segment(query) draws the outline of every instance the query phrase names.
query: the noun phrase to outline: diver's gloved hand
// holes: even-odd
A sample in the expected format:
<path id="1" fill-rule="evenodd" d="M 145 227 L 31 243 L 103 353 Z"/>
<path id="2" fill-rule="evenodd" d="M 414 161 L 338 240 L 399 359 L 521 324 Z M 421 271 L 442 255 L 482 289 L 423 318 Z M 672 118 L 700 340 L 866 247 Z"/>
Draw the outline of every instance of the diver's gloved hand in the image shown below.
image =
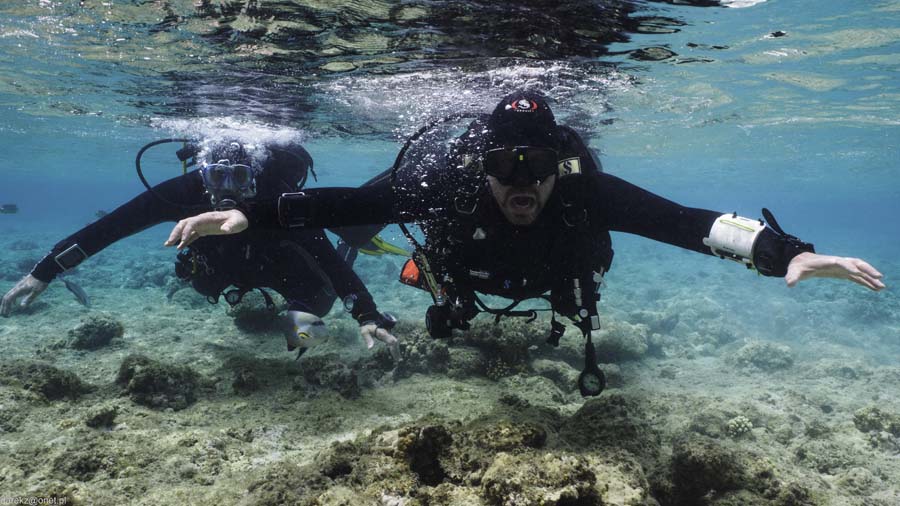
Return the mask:
<path id="1" fill-rule="evenodd" d="M 795 286 L 798 282 L 811 277 L 818 277 L 842 279 L 849 280 L 875 291 L 879 291 L 885 288 L 885 284 L 881 280 L 884 276 L 870 264 L 859 258 L 841 257 L 819 254 L 808 252 L 803 252 L 794 257 L 789 263 L 785 280 L 789 287 Z"/>
<path id="2" fill-rule="evenodd" d="M 245 214 L 235 208 L 227 211 L 212 211 L 178 221 L 164 245 L 169 246 L 177 245 L 177 249 L 185 248 L 199 238 L 210 235 L 227 235 L 239 233 L 248 228 L 249 222 Z"/>
<path id="3" fill-rule="evenodd" d="M 327 341 L 327 328 L 323 320 L 317 316 L 310 313 L 294 310 L 287 312 L 286 318 L 288 323 L 285 334 L 288 351 L 299 349 L 297 359 L 311 347 Z"/>
<path id="4" fill-rule="evenodd" d="M 360 319 L 360 333 L 369 349 L 373 348 L 376 340 L 380 341 L 388 346 L 394 361 L 398 362 L 400 359 L 399 340 L 390 332 L 397 323 L 397 319 L 389 313 L 375 313 L 378 315 L 372 318 Z"/>
<path id="5" fill-rule="evenodd" d="M 29 274 L 24 277 L 11 289 L 5 294 L 0 302 L 0 316 L 7 317 L 11 313 L 19 298 L 24 298 L 18 306 L 23 307 L 28 305 L 40 295 L 48 287 L 48 283 L 39 280 Z"/>

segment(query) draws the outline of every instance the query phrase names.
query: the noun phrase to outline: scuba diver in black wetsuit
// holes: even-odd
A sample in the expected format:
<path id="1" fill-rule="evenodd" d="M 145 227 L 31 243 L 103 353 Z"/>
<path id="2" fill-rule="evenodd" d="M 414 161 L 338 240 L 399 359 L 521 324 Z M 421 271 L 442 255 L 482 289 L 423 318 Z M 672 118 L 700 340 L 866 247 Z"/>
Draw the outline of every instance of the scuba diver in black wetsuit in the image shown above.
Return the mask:
<path id="1" fill-rule="evenodd" d="M 394 324 L 394 317 L 378 312 L 372 297 L 352 269 L 338 254 L 321 229 L 255 229 L 236 236 L 204 238 L 178 254 L 175 273 L 215 304 L 222 295 L 232 307 L 250 290 L 259 289 L 271 310 L 275 304 L 263 288 L 273 289 L 287 300 L 286 335 L 289 351 L 298 348 L 300 354 L 325 337 L 326 327 L 321 318 L 328 313 L 337 297 L 341 297 L 346 308 L 359 323 L 362 335 L 371 349 L 375 338 L 389 345 L 394 356 L 399 357 L 398 342 L 390 332 Z M 302 187 L 313 164 L 310 155 L 300 145 L 258 146 L 229 141 L 190 143 L 178 153 L 183 162 L 197 163 L 199 169 L 166 181 L 152 188 L 90 225 L 61 241 L 16 285 L 2 299 L 0 314 L 7 317 L 21 297 L 23 306 L 34 300 L 55 277 L 72 268 L 116 241 L 164 221 L 176 221 L 201 211 L 232 209 L 258 198 L 274 198 L 281 193 L 297 191 Z M 139 153 L 137 164 L 141 179 L 146 183 L 140 170 L 140 156 L 152 143 Z M 355 245 L 351 230 L 343 230 L 352 236 L 343 239 Z"/>
<path id="2" fill-rule="evenodd" d="M 448 336 L 452 328 L 467 329 L 469 320 L 481 310 L 497 315 L 534 316 L 534 311 L 514 311 L 514 306 L 526 298 L 543 297 L 549 301 L 554 314 L 549 342 L 556 345 L 565 328 L 555 314 L 570 318 L 586 338 L 585 368 L 578 382 L 583 395 L 598 395 L 605 383 L 591 341 L 591 331 L 599 328 L 597 289 L 613 258 L 609 231 L 627 232 L 702 253 L 735 260 L 767 276 L 783 276 L 789 286 L 809 277 L 846 278 L 876 291 L 884 288 L 879 272 L 863 260 L 814 254 L 813 246 L 785 233 L 768 210 L 763 210 L 766 222 L 714 211 L 684 207 L 601 171 L 599 162 L 573 129 L 557 124 L 544 96 L 524 90 L 505 97 L 490 115 L 478 115 L 464 134 L 451 141 L 444 152 L 437 148 L 424 154 L 407 156 L 408 149 L 425 128 L 407 142 L 399 154 L 391 178 L 359 188 L 321 188 L 288 195 L 221 216 L 203 215 L 184 220 L 176 226 L 166 244 L 183 247 L 199 235 L 227 233 L 279 221 L 282 226 L 330 227 L 382 223 L 419 222 L 427 237 L 401 275 L 402 282 L 428 288 L 434 300 L 425 317 L 430 332 L 436 337 Z M 497 310 L 480 303 L 477 293 L 499 295 L 514 300 L 510 306 Z"/>

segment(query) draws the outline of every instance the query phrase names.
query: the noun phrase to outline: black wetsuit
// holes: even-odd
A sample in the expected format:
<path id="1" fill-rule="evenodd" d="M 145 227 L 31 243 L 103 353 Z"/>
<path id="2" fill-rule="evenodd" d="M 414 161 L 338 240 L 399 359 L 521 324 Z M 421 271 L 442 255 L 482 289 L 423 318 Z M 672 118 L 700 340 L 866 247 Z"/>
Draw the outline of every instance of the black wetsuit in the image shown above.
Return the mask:
<path id="1" fill-rule="evenodd" d="M 577 308 L 560 282 L 571 279 L 576 247 L 592 271 L 608 270 L 613 257 L 609 231 L 631 233 L 712 256 L 710 248 L 702 243 L 721 212 L 682 206 L 602 171 L 597 160 L 574 131 L 566 127 L 558 127 L 561 138 L 560 158 L 579 157 L 582 171 L 580 176 L 559 178 L 552 195 L 534 224 L 527 226 L 514 226 L 506 220 L 481 175 L 470 169 L 450 169 L 462 165 L 451 156 L 423 156 L 409 162 L 419 166 L 402 178 L 396 189 L 385 176 L 375 184 L 359 188 L 327 188 L 306 190 L 305 197 L 283 205 L 289 218 L 304 218 L 304 226 L 325 227 L 418 221 L 423 225 L 429 262 L 437 274 L 450 274 L 458 288 L 515 299 L 531 298 L 549 292 L 555 311 L 568 316 Z M 783 276 L 791 259 L 802 251 L 812 251 L 812 246 L 790 241 L 767 227 L 756 242 L 754 264 L 763 275 Z M 564 201 L 578 203 L 568 216 L 579 215 L 578 209 L 585 209 L 586 220 L 580 230 L 565 221 Z M 265 205 L 251 211 L 255 222 L 266 224 L 274 222 L 277 213 L 271 205 Z M 471 208 L 465 197 L 471 192 L 478 204 L 472 214 L 466 214 Z M 456 146 L 461 151 L 466 151 L 466 146 Z"/>
<path id="2" fill-rule="evenodd" d="M 247 290 L 255 288 L 269 288 L 281 294 L 287 301 L 290 309 L 312 313 L 321 317 L 328 313 L 336 297 L 357 296 L 352 314 L 359 322 L 377 319 L 376 305 L 360 279 L 338 254 L 321 229 L 264 229 L 256 228 L 231 236 L 212 236 L 199 239 L 190 248 L 197 254 L 196 275 L 190 278 L 197 292 L 217 300 L 222 290 L 231 285 Z M 144 192 L 107 215 L 59 242 L 32 270 L 31 276 L 48 283 L 64 269 L 56 262 L 55 257 L 76 243 L 89 257 L 117 241 L 159 223 L 178 220 L 211 210 L 199 172 L 194 171 L 156 185 L 153 189 L 170 203 L 164 202 L 149 192 Z M 272 198 L 284 190 L 267 177 L 273 164 L 296 162 L 292 159 L 280 159 L 275 150 L 262 174 L 257 177 L 258 198 Z"/>

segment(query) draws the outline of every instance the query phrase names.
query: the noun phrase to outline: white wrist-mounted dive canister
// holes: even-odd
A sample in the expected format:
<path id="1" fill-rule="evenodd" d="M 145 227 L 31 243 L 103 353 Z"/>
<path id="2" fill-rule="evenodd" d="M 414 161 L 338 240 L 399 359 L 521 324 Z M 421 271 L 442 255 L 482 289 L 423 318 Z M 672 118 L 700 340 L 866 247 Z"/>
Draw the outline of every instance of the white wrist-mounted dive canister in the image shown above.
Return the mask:
<path id="1" fill-rule="evenodd" d="M 759 236 L 766 226 L 762 220 L 755 220 L 739 216 L 735 213 L 723 215 L 716 219 L 707 237 L 703 238 L 703 244 L 709 247 L 714 255 L 745 264 L 749 268 L 753 268 L 753 256 L 755 244 Z"/>

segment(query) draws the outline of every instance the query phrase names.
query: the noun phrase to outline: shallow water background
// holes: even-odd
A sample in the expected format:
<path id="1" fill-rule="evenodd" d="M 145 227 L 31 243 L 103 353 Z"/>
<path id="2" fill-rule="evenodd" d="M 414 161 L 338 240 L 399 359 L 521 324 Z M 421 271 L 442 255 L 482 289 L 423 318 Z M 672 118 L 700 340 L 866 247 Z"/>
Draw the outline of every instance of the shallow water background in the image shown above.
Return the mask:
<path id="1" fill-rule="evenodd" d="M 0 216 L 0 226 L 7 235 L 38 233 L 44 248 L 142 189 L 133 173 L 133 155 L 144 142 L 169 135 L 242 135 L 251 139 L 295 137 L 306 139 L 323 185 L 356 185 L 389 166 L 402 139 L 425 121 L 459 110 L 488 110 L 502 93 L 519 86 L 536 86 L 556 99 L 556 115 L 583 131 L 601 155 L 606 170 L 686 205 L 758 216 L 760 207 L 770 207 L 786 230 L 815 243 L 821 252 L 865 257 L 891 277 L 900 229 L 898 169 L 900 91 L 897 80 L 900 2 L 855 3 L 769 1 L 743 8 L 679 6 L 657 3 L 612 2 L 592 14 L 612 13 L 607 31 L 579 32 L 571 45 L 532 42 L 507 25 L 494 26 L 506 44 L 484 45 L 445 29 L 454 23 L 442 18 L 433 35 L 423 20 L 447 13 L 398 10 L 380 2 L 316 8 L 268 4 L 275 11 L 317 13 L 314 38 L 279 26 L 247 26 L 257 12 L 226 3 L 204 12 L 183 1 L 136 6 L 126 2 L 6 2 L 0 13 L 0 168 L 3 178 L 0 200 L 19 204 L 20 214 Z M 748 278 L 736 268 L 689 255 L 681 270 L 712 269 L 739 284 Z M 148 163 L 151 182 L 178 174 L 179 167 L 154 150 Z M 617 265 L 641 263 L 644 255 L 631 253 L 630 239 L 617 240 Z M 424 57 L 401 27 L 420 37 L 429 37 L 437 51 Z M 400 26 L 390 31 L 361 14 L 368 6 L 372 17 L 388 17 Z M 312 39 L 291 64 L 279 52 Z M 681 254 L 664 245 L 643 245 L 665 258 Z M 660 54 L 660 47 L 671 55 L 660 61 L 640 60 L 640 53 Z M 145 234 L 148 245 L 164 237 L 166 225 Z M 547 29 L 565 35 L 567 18 Z M 767 279 L 764 290 L 781 291 L 780 283 Z M 350 61 L 358 70 L 331 72 Z M 587 43 L 593 37 L 611 45 Z"/>

